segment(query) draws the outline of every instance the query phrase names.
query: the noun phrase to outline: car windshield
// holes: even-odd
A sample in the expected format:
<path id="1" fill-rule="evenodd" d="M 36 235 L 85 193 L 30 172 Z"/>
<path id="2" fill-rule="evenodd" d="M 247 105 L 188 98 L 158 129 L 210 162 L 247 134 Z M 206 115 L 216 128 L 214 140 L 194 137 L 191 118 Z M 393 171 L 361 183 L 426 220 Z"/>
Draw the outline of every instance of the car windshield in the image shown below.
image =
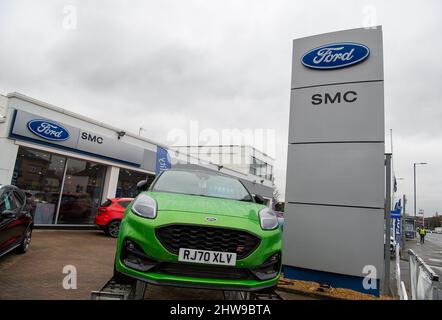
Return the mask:
<path id="1" fill-rule="evenodd" d="M 239 180 L 232 178 L 220 175 L 197 171 L 164 171 L 153 186 L 151 190 L 152 191 L 168 192 L 203 196 L 229 199 L 245 201 L 253 201 L 251 195 Z"/>

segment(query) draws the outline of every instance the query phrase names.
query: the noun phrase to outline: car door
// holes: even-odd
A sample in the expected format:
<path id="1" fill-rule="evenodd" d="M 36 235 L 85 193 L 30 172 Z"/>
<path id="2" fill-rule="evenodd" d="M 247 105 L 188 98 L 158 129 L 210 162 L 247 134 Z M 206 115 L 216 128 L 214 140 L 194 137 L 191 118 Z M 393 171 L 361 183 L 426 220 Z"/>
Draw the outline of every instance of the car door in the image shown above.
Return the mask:
<path id="1" fill-rule="evenodd" d="M 15 200 L 11 188 L 5 188 L 4 192 L 0 196 L 0 235 L 0 254 L 6 251 L 11 247 L 16 244 L 17 240 L 17 233 L 19 232 L 17 226 L 17 220 L 16 220 L 19 209 Z M 6 211 L 10 212 L 10 214 L 5 214 Z"/>
<path id="2" fill-rule="evenodd" d="M 14 235 L 16 242 L 20 242 L 24 235 L 26 230 L 31 223 L 32 219 L 31 213 L 27 205 L 26 200 L 26 195 L 22 192 L 18 190 L 13 190 L 12 193 L 14 199 L 17 206 L 16 217 L 16 222 L 14 226 Z"/>
<path id="3" fill-rule="evenodd" d="M 6 203 L 5 198 L 6 194 L 4 188 L 1 188 L 0 191 L 0 255 L 4 249 L 3 249 L 5 246 L 8 239 L 8 237 L 6 233 L 6 220 L 3 216 L 2 214 L 6 209 Z"/>

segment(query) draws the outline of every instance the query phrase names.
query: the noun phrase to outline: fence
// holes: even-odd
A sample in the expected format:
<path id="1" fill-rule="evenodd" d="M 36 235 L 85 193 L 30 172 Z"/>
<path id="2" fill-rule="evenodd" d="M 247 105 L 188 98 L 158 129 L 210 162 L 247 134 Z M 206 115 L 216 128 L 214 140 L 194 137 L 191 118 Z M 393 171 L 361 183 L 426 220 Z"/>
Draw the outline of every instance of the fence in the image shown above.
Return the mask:
<path id="1" fill-rule="evenodd" d="M 413 250 L 409 249 L 408 251 L 409 255 L 410 275 L 410 282 L 411 300 L 442 300 L 442 289 L 441 285 L 439 281 L 439 277 L 434 272 L 420 257 L 415 254 Z"/>
<path id="2" fill-rule="evenodd" d="M 400 298 L 400 300 L 408 300 L 408 295 L 403 281 L 401 281 L 400 257 L 400 247 L 398 243 L 395 248 L 395 258 L 396 256 L 395 263 L 395 274 L 396 282 L 397 294 Z"/>

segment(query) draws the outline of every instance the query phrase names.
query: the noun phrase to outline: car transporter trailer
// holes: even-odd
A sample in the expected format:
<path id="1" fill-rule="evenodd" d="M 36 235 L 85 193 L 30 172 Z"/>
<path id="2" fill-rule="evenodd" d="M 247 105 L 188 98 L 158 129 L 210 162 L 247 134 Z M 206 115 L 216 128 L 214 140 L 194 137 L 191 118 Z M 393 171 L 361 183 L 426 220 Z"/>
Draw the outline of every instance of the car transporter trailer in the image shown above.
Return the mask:
<path id="1" fill-rule="evenodd" d="M 138 280 L 132 284 L 120 284 L 112 277 L 103 287 L 101 290 L 91 292 L 90 300 L 144 300 L 145 293 L 148 283 Z M 227 291 L 223 290 L 223 296 L 225 300 L 282 300 L 281 296 L 275 292 L 267 293 L 263 293 L 240 291 Z"/>

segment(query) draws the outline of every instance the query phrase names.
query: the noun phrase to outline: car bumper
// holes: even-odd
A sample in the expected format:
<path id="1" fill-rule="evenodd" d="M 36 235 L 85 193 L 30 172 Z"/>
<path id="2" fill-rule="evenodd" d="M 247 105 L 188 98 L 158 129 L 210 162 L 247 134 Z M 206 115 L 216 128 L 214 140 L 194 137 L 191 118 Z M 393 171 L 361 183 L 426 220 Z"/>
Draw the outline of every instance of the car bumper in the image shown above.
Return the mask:
<path id="1" fill-rule="evenodd" d="M 144 273 L 129 269 L 119 262 L 118 261 L 116 267 L 119 272 L 124 273 L 129 276 L 140 281 L 156 285 L 182 287 L 187 288 L 210 289 L 217 290 L 248 291 L 253 292 L 262 290 L 276 286 L 280 277 L 280 273 L 273 279 L 265 281 L 253 280 L 244 280 L 240 281 L 236 280 L 232 280 L 201 278 L 196 278 L 181 276 L 170 276 L 158 273 Z"/>
<path id="2" fill-rule="evenodd" d="M 103 215 L 96 215 L 94 222 L 95 225 L 102 229 L 106 227 L 109 221 L 109 216 L 107 215 L 101 214 Z"/>
<path id="3" fill-rule="evenodd" d="M 153 220 L 139 217 L 129 213 L 121 223 L 115 266 L 117 271 L 133 278 L 150 283 L 160 285 L 227 290 L 255 291 L 275 286 L 280 276 L 280 260 L 278 270 L 271 278 L 262 280 L 254 276 L 254 272 L 265 264 L 267 259 L 278 253 L 281 260 L 281 232 L 277 230 L 263 232 L 257 229 L 257 225 L 254 221 L 246 222 L 242 219 L 241 224 L 250 223 L 248 227 L 243 229 L 256 234 L 260 237 L 261 241 L 258 247 L 246 257 L 238 260 L 235 267 L 229 268 L 248 272 L 250 276 L 245 279 L 237 279 L 197 276 L 184 275 L 175 273 L 171 274 L 164 271 L 160 266 L 164 264 L 173 264 L 178 266 L 188 267 L 189 263 L 182 263 L 178 261 L 178 256 L 165 249 L 155 236 L 155 227 L 165 225 L 168 221 L 162 221 L 160 216 L 166 216 L 166 213 L 160 213 L 158 218 Z M 137 270 L 132 266 L 128 266 L 122 259 L 126 239 L 135 243 L 152 262 L 152 267 L 144 271 Z M 202 220 L 198 223 L 198 216 L 182 214 L 173 217 L 174 224 L 184 223 L 207 226 L 203 219 L 206 215 L 202 215 Z M 230 217 L 225 223 L 217 222 L 217 226 L 229 228 L 233 225 L 238 225 Z"/>

